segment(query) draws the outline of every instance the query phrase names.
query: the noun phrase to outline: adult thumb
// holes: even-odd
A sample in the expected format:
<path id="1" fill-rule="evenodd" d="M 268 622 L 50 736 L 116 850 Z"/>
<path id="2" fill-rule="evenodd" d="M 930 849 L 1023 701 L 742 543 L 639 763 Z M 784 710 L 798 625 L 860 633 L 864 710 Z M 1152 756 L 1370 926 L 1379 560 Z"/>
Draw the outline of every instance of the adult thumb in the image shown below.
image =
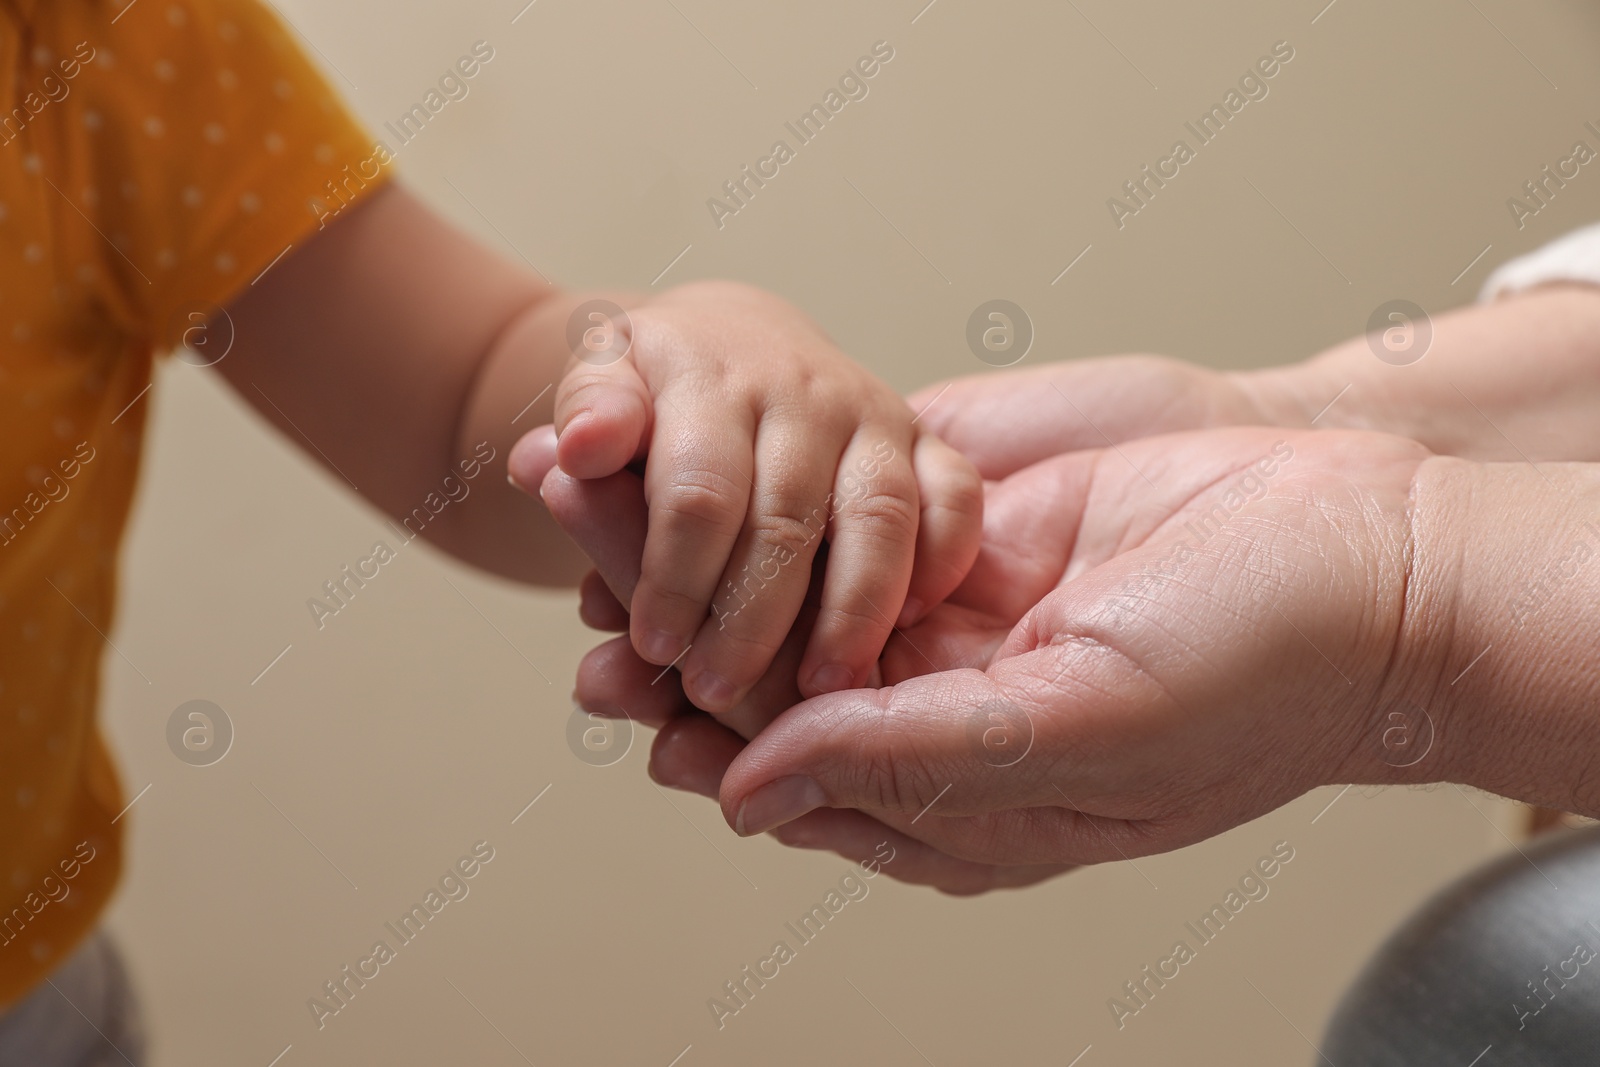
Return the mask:
<path id="1" fill-rule="evenodd" d="M 848 691 L 820 696 L 792 707 L 759 734 L 734 761 L 721 782 L 720 801 L 726 821 L 743 837 L 763 833 L 822 807 L 858 809 L 899 827 L 914 823 L 936 805 L 940 816 L 959 816 L 1062 803 L 1040 748 L 1057 715 L 1023 694 L 1040 688 L 1018 684 L 1030 658 L 1049 653 L 1032 653 L 1006 661 L 1006 669 L 993 675 L 971 668 L 918 677 L 887 689 Z"/>

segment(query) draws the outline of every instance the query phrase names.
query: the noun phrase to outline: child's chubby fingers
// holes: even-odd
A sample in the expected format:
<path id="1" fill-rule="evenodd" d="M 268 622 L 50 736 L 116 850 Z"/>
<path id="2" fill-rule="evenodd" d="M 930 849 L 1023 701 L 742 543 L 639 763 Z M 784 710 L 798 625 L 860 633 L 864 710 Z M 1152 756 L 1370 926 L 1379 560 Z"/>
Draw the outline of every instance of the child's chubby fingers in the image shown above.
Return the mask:
<path id="1" fill-rule="evenodd" d="M 822 545 L 829 521 L 828 509 L 840 445 L 848 430 L 827 427 L 816 414 L 801 419 L 764 418 L 755 443 L 755 472 L 748 517 L 717 585 L 710 616 L 700 627 L 682 665 L 685 691 L 699 707 L 714 714 L 734 708 L 765 675 L 800 613 L 813 579 L 812 563 Z"/>
<path id="2" fill-rule="evenodd" d="M 633 641 L 643 659 L 659 665 L 675 664 L 692 643 L 708 615 L 728 561 L 745 525 L 752 488 L 750 461 L 754 449 L 755 415 L 749 407 L 728 404 L 708 381 L 703 388 L 660 394 L 644 481 L 649 513 L 639 579 L 629 604 Z"/>
<path id="3" fill-rule="evenodd" d="M 921 433 L 913 446 L 912 461 L 919 492 L 920 516 L 917 532 L 915 561 L 906 599 L 895 625 L 902 629 L 917 624 L 932 607 L 948 598 L 968 576 L 982 546 L 984 487 L 980 474 L 967 459 L 932 434 Z"/>
<path id="4" fill-rule="evenodd" d="M 643 662 L 627 641 L 614 641 L 591 654 L 579 668 L 578 696 L 606 705 L 632 709 L 641 707 L 651 716 L 672 709 L 695 710 L 683 693 L 679 671 L 671 668 L 664 669 Z M 802 699 L 793 681 L 816 611 L 821 582 L 815 580 L 792 630 L 775 656 L 771 667 L 735 707 L 716 716 L 717 723 L 744 738 L 752 738 L 784 711 Z M 812 563 L 813 575 L 819 578 L 825 562 L 820 557 Z M 867 684 L 882 685 L 881 677 L 875 675 Z"/>
<path id="5" fill-rule="evenodd" d="M 840 462 L 834 482 L 828 564 L 823 582 L 820 611 L 798 674 L 801 691 L 809 696 L 860 686 L 879 656 L 905 603 L 912 573 L 920 521 L 919 491 L 911 455 L 915 432 L 909 428 L 891 430 L 867 424 L 855 433 Z"/>
<path id="6" fill-rule="evenodd" d="M 592 361 L 580 357 L 572 363 L 556 390 L 554 424 L 558 435 L 557 458 L 562 470 L 579 479 L 599 478 L 616 473 L 639 458 L 650 433 L 653 416 L 652 394 L 631 359 L 625 356 L 608 362 Z"/>

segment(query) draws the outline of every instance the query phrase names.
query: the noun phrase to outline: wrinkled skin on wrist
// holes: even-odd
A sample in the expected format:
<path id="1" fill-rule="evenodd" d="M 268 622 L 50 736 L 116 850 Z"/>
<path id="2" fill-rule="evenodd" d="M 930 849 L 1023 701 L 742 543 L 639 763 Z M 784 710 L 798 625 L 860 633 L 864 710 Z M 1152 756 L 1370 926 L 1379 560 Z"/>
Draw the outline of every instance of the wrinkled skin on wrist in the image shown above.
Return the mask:
<path id="1" fill-rule="evenodd" d="M 1414 660 L 1396 667 L 1411 674 L 1418 704 L 1429 709 L 1438 723 L 1435 755 L 1409 771 L 1416 779 L 1460 781 L 1517 800 L 1600 818 L 1600 658 L 1596 652 L 1596 604 L 1600 602 L 1600 468 L 1591 463 L 1476 463 L 1441 457 L 1427 461 L 1417 475 L 1413 527 L 1418 546 L 1412 579 L 1430 602 L 1409 613 L 1405 646 Z"/>

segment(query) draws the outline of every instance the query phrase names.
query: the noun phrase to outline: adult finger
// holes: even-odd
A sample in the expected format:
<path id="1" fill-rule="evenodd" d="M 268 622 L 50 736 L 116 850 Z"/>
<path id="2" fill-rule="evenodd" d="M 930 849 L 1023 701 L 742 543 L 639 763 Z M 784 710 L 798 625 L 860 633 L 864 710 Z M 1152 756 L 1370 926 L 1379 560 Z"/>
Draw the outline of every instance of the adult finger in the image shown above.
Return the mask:
<path id="1" fill-rule="evenodd" d="M 973 461 L 985 478 L 998 479 L 1055 454 L 1168 433 L 1225 425 L 1260 424 L 1268 419 L 1239 388 L 1215 371 L 1162 356 L 1131 354 L 1008 369 L 934 384 L 908 398 L 922 425 Z"/>
<path id="2" fill-rule="evenodd" d="M 1105 643 L 1079 640 L 1054 644 L 1000 661 L 988 673 L 967 669 L 910 679 L 888 690 L 861 690 L 815 698 L 786 712 L 741 753 L 723 783 L 720 796 L 726 820 L 742 835 L 764 832 L 818 808 L 855 808 L 894 824 L 913 825 L 937 805 L 939 819 L 986 815 L 1040 806 L 1071 807 L 1074 798 L 1090 800 L 1125 787 L 1123 761 L 1107 758 L 1115 740 L 1131 745 L 1153 718 L 1148 707 L 1169 698 L 1124 655 Z"/>
<path id="3" fill-rule="evenodd" d="M 953 895 L 971 895 L 996 889 L 1028 886 L 1072 869 L 1064 864 L 1009 866 L 976 863 L 953 857 L 859 812 L 819 809 L 774 830 L 772 835 L 786 846 L 831 852 L 909 884 L 926 885 Z M 653 743 L 649 768 L 652 778 L 662 785 L 715 798 L 725 771 L 746 743 L 723 725 L 703 714 L 687 714 L 666 725 Z"/>
<path id="4" fill-rule="evenodd" d="M 592 570 L 585 575 L 579 586 L 579 617 L 590 628 L 604 632 L 625 633 L 628 627 L 628 615 L 625 607 L 611 591 L 598 571 Z"/>
<path id="5" fill-rule="evenodd" d="M 771 831 L 771 835 L 785 845 L 799 848 L 830 851 L 908 884 L 929 886 L 953 896 L 971 896 L 999 889 L 1027 887 L 1073 869 L 1073 865 L 1060 863 L 1008 865 L 977 862 L 953 856 L 858 811 L 820 809 Z"/>
<path id="6" fill-rule="evenodd" d="M 918 423 L 972 461 L 985 479 L 1001 479 L 1048 456 L 1080 448 L 1101 447 L 1105 443 L 1055 389 L 1069 367 L 1065 364 L 1047 364 L 989 372 L 932 384 L 908 396 L 907 403 L 918 414 Z"/>
<path id="7" fill-rule="evenodd" d="M 614 597 L 624 605 L 630 602 L 639 579 L 641 555 L 646 538 L 647 514 L 641 479 L 627 470 L 605 478 L 581 481 L 554 467 L 543 478 L 540 496 L 555 520 L 592 560 Z"/>
<path id="8" fill-rule="evenodd" d="M 576 672 L 575 697 L 580 707 L 589 712 L 612 718 L 626 717 L 647 725 L 657 726 L 692 709 L 679 684 L 676 674 L 646 662 L 638 657 L 626 636 L 603 642 L 584 656 Z"/>

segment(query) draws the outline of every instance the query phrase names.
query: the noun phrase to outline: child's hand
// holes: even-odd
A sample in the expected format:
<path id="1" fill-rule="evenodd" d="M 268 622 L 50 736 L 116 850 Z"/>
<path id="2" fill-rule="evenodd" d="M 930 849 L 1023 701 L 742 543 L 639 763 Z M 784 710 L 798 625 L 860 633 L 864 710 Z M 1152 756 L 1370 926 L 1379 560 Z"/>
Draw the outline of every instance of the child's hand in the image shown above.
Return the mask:
<path id="1" fill-rule="evenodd" d="M 828 544 L 820 614 L 799 669 L 800 690 L 810 695 L 852 688 L 863 684 L 894 626 L 912 624 L 958 585 L 975 558 L 981 534 L 981 483 L 974 469 L 955 452 L 918 428 L 904 400 L 842 354 L 809 318 L 773 295 L 728 282 L 681 287 L 628 312 L 625 358 L 574 361 L 556 396 L 557 457 L 562 471 L 579 479 L 604 478 L 643 458 L 649 519 L 640 579 L 629 603 L 632 645 L 649 663 L 680 666 L 686 691 L 698 706 L 715 713 L 732 708 L 763 675 L 802 607 L 817 551 Z"/>

